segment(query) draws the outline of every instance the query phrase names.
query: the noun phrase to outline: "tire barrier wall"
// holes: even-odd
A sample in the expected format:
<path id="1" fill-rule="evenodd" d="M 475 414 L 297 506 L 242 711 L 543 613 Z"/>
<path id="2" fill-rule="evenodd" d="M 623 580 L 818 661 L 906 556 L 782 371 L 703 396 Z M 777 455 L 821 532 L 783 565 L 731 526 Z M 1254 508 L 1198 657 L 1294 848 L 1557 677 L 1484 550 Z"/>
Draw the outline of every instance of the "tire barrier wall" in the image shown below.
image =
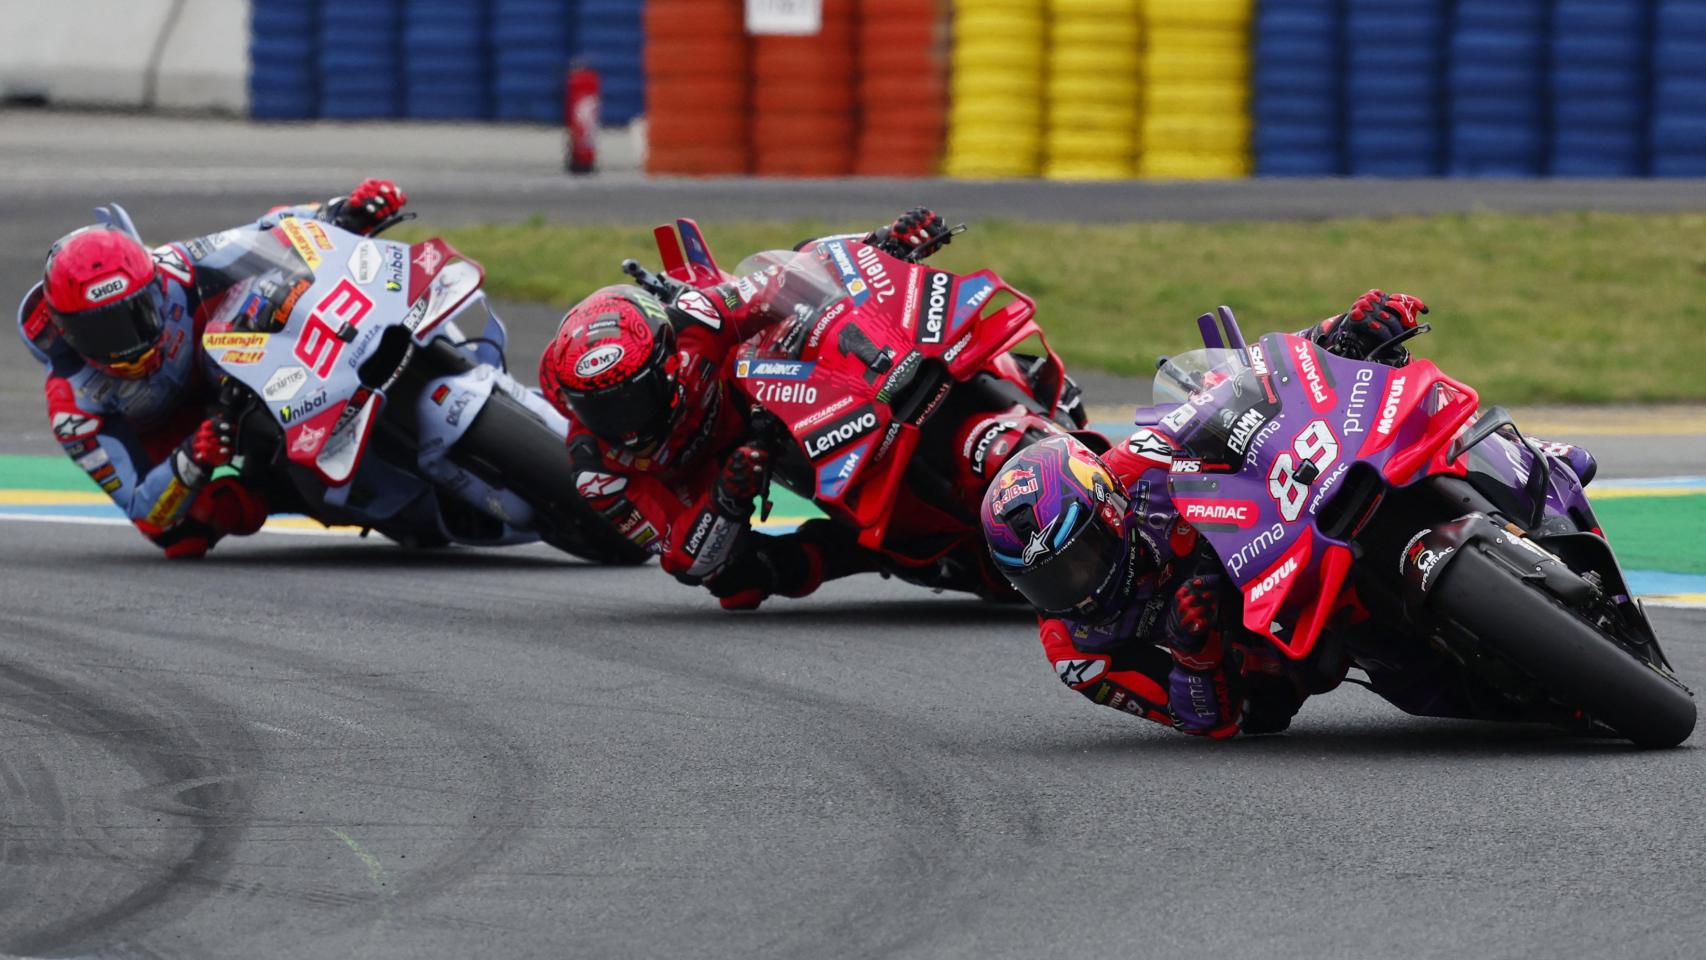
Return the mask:
<path id="1" fill-rule="evenodd" d="M 579 59 L 600 71 L 604 123 L 619 125 L 649 114 L 653 171 L 680 174 L 1045 176 L 1062 179 L 1229 176 L 1706 176 L 1706 0 L 825 0 L 825 32 L 813 38 L 747 36 L 739 0 L 88 0 L 76 5 L 28 4 L 0 43 L 0 94 L 78 105 L 242 110 L 266 120 L 397 117 L 562 123 L 565 70 Z M 93 16 L 124 27 L 92 37 L 78 26 Z"/>

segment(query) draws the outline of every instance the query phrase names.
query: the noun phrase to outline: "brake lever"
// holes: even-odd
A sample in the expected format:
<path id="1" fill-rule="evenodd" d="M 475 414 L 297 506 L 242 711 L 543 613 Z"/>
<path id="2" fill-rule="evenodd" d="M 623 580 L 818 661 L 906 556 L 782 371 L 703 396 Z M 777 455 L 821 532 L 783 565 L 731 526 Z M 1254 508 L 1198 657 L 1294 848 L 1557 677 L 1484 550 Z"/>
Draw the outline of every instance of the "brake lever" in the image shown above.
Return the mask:
<path id="1" fill-rule="evenodd" d="M 754 405 L 749 414 L 748 441 L 764 450 L 770 465 L 766 469 L 760 493 L 760 521 L 768 520 L 773 506 L 769 491 L 773 477 L 775 453 L 779 435 L 786 430 L 780 419 L 760 406 Z"/>
<path id="2" fill-rule="evenodd" d="M 688 285 L 667 276 L 653 273 L 645 268 L 636 260 L 631 258 L 623 260 L 621 267 L 624 273 L 634 280 L 637 285 L 671 303 L 679 293 L 688 288 Z"/>
<path id="3" fill-rule="evenodd" d="M 1388 339 L 1367 352 L 1362 359 L 1366 362 L 1379 362 L 1375 358 L 1413 338 L 1430 331 L 1431 325 L 1424 322 L 1415 327 L 1401 332 Z"/>
<path id="4" fill-rule="evenodd" d="M 910 263 L 920 263 L 924 256 L 921 251 L 928 250 L 932 253 L 949 244 L 954 236 L 965 232 L 969 229 L 965 223 L 961 223 L 931 236 L 907 255 L 906 261 Z"/>
<path id="5" fill-rule="evenodd" d="M 417 219 L 418 213 L 410 211 L 397 213 L 379 222 L 366 236 L 375 237 L 394 226 L 399 224 Z"/>

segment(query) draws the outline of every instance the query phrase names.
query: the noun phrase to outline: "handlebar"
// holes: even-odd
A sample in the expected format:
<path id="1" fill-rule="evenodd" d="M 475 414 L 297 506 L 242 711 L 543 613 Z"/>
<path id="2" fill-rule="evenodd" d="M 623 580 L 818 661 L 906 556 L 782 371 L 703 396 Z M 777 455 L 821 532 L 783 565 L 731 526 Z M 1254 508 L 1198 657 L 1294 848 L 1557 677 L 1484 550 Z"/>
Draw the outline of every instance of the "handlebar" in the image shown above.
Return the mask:
<path id="1" fill-rule="evenodd" d="M 667 302 L 671 302 L 682 292 L 691 288 L 686 284 L 666 275 L 653 273 L 645 268 L 636 260 L 630 258 L 623 261 L 621 266 L 624 273 L 634 280 L 637 285 Z"/>

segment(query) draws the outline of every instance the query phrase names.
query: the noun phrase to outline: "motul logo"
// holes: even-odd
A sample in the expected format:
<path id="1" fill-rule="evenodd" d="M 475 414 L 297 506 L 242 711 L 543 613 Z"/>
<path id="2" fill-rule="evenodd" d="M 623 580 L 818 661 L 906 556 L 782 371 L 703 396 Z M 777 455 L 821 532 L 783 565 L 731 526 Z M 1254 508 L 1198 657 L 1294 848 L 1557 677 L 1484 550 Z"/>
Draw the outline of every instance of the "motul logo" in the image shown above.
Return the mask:
<path id="1" fill-rule="evenodd" d="M 1240 524 L 1253 523 L 1252 511 L 1249 504 L 1237 504 L 1192 502 L 1185 506 L 1184 515 L 1187 521 L 1230 522 Z"/>
<path id="2" fill-rule="evenodd" d="M 1304 376 L 1312 407 L 1317 411 L 1325 410 L 1334 404 L 1334 399 L 1319 368 L 1312 346 L 1308 341 L 1299 340 L 1293 343 L 1292 349 Z"/>
<path id="3" fill-rule="evenodd" d="M 1388 388 L 1377 425 L 1377 432 L 1383 436 L 1389 436 L 1392 432 L 1407 379 L 1405 376 L 1397 376 Z"/>
<path id="4" fill-rule="evenodd" d="M 877 418 L 874 412 L 867 410 L 861 414 L 833 426 L 820 433 L 808 438 L 805 445 L 809 457 L 815 458 L 875 429 L 877 425 Z"/>
<path id="5" fill-rule="evenodd" d="M 1279 569 L 1271 573 L 1252 587 L 1249 593 L 1249 601 L 1253 603 L 1285 581 L 1291 575 L 1296 572 L 1298 565 L 1297 561 L 1295 557 L 1286 560 Z"/>

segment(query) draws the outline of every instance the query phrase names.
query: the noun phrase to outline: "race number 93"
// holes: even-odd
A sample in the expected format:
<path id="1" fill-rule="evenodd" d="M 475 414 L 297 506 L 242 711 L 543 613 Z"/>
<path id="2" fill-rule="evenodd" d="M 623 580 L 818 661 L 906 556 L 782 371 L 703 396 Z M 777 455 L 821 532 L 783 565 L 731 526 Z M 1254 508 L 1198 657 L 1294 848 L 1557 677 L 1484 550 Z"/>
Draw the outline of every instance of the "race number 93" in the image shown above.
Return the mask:
<path id="1" fill-rule="evenodd" d="M 1336 461 L 1339 454 L 1339 444 L 1325 420 L 1314 420 L 1294 438 L 1292 450 L 1279 453 L 1275 458 L 1268 477 L 1270 495 L 1277 502 L 1283 521 L 1290 523 L 1298 519 L 1308 498 L 1309 486 L 1297 480 L 1293 474 L 1300 461 L 1312 461 L 1316 468 L 1316 476 L 1324 475 Z"/>
<path id="2" fill-rule="evenodd" d="M 323 380 L 329 374 L 344 346 L 344 342 L 337 334 L 342 325 L 357 326 L 373 308 L 373 301 L 347 278 L 334 289 L 318 302 L 296 341 L 294 354 L 311 368 L 317 377 Z"/>

